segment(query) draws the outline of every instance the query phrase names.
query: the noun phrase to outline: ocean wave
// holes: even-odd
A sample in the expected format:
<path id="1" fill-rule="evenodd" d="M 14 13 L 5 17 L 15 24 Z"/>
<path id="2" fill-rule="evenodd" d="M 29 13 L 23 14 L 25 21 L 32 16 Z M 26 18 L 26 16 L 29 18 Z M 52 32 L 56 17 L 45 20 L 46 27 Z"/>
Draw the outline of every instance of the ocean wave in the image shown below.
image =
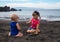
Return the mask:
<path id="1" fill-rule="evenodd" d="M 60 17 L 56 16 L 58 17 L 54 16 L 56 17 L 52 16 L 47 17 L 49 16 L 45 17 L 46 16 L 42 17 L 41 16 L 41 20 L 52 21 L 60 21 Z M 19 17 L 19 21 L 28 21 L 33 17 Z M 0 17 L 0 20 L 10 20 L 10 17 Z"/>

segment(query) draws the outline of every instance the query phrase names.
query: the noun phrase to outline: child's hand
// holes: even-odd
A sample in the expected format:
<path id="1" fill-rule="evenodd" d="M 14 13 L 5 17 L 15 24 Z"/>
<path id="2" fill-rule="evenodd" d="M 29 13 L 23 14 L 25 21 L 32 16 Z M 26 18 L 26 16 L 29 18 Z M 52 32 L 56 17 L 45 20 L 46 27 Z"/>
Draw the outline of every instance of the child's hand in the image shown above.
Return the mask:
<path id="1" fill-rule="evenodd" d="M 25 23 L 28 24 L 28 22 Z"/>
<path id="2" fill-rule="evenodd" d="M 29 22 L 26 22 L 27 25 Z"/>
<path id="3" fill-rule="evenodd" d="M 35 34 L 38 34 L 38 30 L 37 31 L 36 29 Z"/>
<path id="4" fill-rule="evenodd" d="M 30 21 L 29 21 L 25 23 L 27 23 L 28 24 L 32 22 Z"/>
<path id="5" fill-rule="evenodd" d="M 40 31 L 38 28 L 36 31 L 36 33 L 37 35 Z"/>

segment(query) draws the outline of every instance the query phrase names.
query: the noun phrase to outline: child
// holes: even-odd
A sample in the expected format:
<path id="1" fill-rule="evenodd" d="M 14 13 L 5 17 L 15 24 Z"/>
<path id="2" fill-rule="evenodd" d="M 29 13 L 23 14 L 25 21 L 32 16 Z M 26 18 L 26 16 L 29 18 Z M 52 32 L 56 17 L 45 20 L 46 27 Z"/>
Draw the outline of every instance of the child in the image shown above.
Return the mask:
<path id="1" fill-rule="evenodd" d="M 9 36 L 13 36 L 20 37 L 24 35 L 18 31 L 22 30 L 21 29 L 18 23 L 18 18 L 19 18 L 16 14 L 12 14 L 11 17 L 10 29 L 10 31 L 8 35 Z"/>
<path id="2" fill-rule="evenodd" d="M 39 12 L 35 11 L 34 11 L 32 15 L 34 17 L 28 22 L 26 23 L 31 23 L 30 29 L 29 27 L 27 31 L 29 33 L 37 34 L 41 31 L 39 29 L 40 19 L 37 18 L 41 16 L 40 15 Z"/>

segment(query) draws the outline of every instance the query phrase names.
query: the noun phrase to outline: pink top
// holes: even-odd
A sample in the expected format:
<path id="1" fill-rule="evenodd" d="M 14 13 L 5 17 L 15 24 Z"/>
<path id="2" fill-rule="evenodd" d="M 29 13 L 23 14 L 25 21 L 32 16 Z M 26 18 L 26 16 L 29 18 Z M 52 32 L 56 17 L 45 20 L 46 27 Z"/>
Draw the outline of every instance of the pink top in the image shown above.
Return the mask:
<path id="1" fill-rule="evenodd" d="M 33 18 L 31 20 L 31 26 L 29 27 L 36 29 L 37 24 L 41 23 L 40 22 L 40 20 L 38 18 L 37 20 Z"/>

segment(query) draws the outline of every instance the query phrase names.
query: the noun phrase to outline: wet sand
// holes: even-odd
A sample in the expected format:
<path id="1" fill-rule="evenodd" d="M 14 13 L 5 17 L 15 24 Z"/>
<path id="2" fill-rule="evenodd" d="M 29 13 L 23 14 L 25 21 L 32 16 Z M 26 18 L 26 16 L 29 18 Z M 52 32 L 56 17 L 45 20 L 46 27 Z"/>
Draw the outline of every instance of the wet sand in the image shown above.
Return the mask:
<path id="1" fill-rule="evenodd" d="M 25 35 L 22 37 L 8 37 L 7 35 L 9 31 L 10 26 L 9 25 L 10 21 L 2 20 L 0 20 L 0 42 L 60 42 L 60 21 L 52 21 L 54 22 L 50 21 L 51 22 L 47 21 L 41 21 L 40 27 L 38 28 L 42 31 L 37 35 L 35 35 L 27 34 L 26 31 L 29 26 L 29 24 L 26 24 L 24 21 L 22 22 L 23 21 L 19 22 L 19 23 L 22 29 L 22 31 L 21 32 Z"/>

